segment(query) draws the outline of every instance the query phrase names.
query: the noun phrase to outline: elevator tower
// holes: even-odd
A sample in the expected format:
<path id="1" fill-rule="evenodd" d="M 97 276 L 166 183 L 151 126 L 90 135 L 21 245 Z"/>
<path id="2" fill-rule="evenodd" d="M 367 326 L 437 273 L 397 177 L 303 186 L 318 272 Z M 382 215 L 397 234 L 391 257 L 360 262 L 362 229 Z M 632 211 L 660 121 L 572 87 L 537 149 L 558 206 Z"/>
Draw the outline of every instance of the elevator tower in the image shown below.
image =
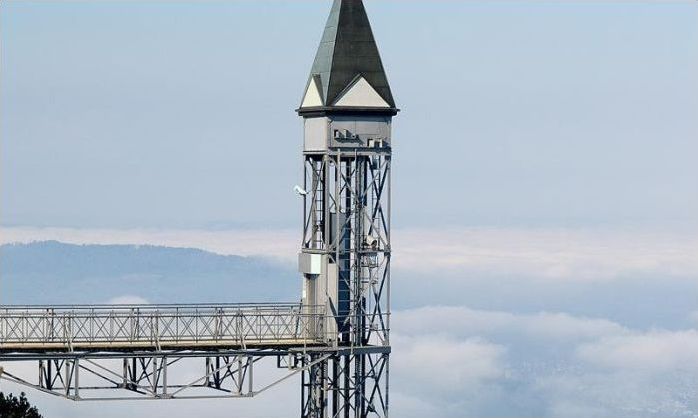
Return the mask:
<path id="1" fill-rule="evenodd" d="M 333 357 L 317 362 L 302 374 L 302 417 L 349 417 L 388 416 L 388 388 L 390 341 L 390 269 L 391 253 L 390 234 L 391 120 L 398 113 L 362 0 L 335 0 L 332 6 L 298 112 L 304 123 L 304 187 L 299 191 L 304 197 L 304 222 L 302 246 L 299 256 L 299 270 L 303 276 L 302 302 L 305 310 L 326 312 L 322 327 L 330 345 L 336 348 Z"/>

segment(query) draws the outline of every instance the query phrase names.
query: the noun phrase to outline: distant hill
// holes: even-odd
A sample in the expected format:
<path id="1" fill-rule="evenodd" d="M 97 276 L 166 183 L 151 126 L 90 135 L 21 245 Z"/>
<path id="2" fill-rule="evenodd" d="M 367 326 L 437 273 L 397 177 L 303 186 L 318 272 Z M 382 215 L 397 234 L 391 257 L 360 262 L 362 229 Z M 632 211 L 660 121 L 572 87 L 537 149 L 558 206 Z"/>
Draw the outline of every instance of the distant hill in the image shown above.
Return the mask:
<path id="1" fill-rule="evenodd" d="M 75 245 L 52 241 L 24 244 L 8 244 L 0 246 L 0 304 L 71 303 L 103 303 L 117 297 L 136 296 L 154 303 L 275 301 L 297 301 L 300 297 L 300 278 L 293 267 L 273 260 L 263 258 L 219 255 L 198 249 L 127 245 Z"/>

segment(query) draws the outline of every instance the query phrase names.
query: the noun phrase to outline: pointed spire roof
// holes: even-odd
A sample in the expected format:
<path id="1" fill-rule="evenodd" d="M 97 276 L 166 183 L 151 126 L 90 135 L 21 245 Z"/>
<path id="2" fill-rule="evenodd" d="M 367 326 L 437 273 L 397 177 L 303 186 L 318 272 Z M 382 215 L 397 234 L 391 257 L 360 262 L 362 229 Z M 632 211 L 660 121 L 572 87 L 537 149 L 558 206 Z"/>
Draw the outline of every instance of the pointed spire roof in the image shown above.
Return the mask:
<path id="1" fill-rule="evenodd" d="M 311 71 L 303 101 L 299 112 L 312 109 L 330 110 L 334 108 L 381 108 L 395 112 L 395 104 L 362 0 L 334 0 L 332 7 Z M 318 101 L 322 104 L 317 107 Z"/>

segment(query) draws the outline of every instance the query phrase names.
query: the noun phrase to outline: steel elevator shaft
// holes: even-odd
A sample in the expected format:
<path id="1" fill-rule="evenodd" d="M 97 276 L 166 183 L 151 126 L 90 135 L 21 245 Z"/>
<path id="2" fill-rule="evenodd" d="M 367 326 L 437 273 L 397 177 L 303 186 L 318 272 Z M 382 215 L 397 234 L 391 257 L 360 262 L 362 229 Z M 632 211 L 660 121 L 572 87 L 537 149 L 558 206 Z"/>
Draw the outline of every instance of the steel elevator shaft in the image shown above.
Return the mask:
<path id="1" fill-rule="evenodd" d="M 389 232 L 390 148 L 383 147 L 350 151 L 330 150 L 326 153 L 309 153 L 305 155 L 306 177 L 305 185 L 310 188 L 305 200 L 305 230 L 301 259 L 316 258 L 319 268 L 305 273 L 304 304 L 323 306 L 328 314 L 326 329 L 336 330 L 334 340 L 327 343 L 349 349 L 310 368 L 303 376 L 303 417 L 363 417 L 371 415 L 387 416 L 387 375 L 389 356 L 389 285 L 390 239 Z M 313 261 L 305 260 L 302 265 L 312 265 Z"/>

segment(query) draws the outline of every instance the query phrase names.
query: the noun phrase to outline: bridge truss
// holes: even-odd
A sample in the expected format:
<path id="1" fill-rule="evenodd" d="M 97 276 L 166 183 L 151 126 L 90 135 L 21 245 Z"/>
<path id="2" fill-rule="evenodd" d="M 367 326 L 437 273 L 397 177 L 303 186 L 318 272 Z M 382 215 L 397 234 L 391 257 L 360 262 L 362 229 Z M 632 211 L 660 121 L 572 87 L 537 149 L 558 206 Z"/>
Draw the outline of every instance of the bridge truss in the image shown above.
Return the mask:
<path id="1" fill-rule="evenodd" d="M 327 317 L 322 307 L 274 303 L 270 304 L 45 306 L 0 306 L 0 379 L 75 401 L 157 399 L 193 399 L 253 397 L 301 373 L 303 399 L 308 400 L 305 394 L 315 390 L 317 378 L 326 378 L 327 364 L 340 364 L 339 359 L 361 356 L 370 358 L 386 356 L 389 351 L 380 346 L 346 347 L 336 344 L 324 328 Z M 27 373 L 26 364 L 32 364 L 35 371 Z M 259 369 L 265 370 L 261 377 L 254 377 Z"/>
<path id="2" fill-rule="evenodd" d="M 329 357 L 335 350 L 325 344 L 323 310 L 290 304 L 222 304 L 218 305 L 20 306 L 0 307 L 0 378 L 45 392 L 75 400 L 140 399 L 182 399 L 228 397 L 252 397 L 312 366 L 316 361 Z M 273 359 L 275 368 L 284 371 L 268 382 L 255 382 L 255 365 Z M 38 368 L 31 379 L 14 372 L 16 363 L 32 361 Z"/>

